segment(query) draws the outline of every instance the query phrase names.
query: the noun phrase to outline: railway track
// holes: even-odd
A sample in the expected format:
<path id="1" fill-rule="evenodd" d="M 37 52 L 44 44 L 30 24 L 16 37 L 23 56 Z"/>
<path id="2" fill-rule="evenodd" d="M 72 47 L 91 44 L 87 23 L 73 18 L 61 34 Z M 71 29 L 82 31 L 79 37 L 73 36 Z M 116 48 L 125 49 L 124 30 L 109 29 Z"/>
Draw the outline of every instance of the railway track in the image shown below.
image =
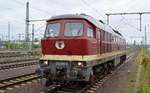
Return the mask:
<path id="1" fill-rule="evenodd" d="M 0 58 L 11 57 L 20 56 L 18 55 L 22 56 L 24 56 L 19 53 L 21 52 L 0 52 Z"/>
<path id="2" fill-rule="evenodd" d="M 6 60 L 1 62 L 0 60 L 0 65 L 5 64 L 16 63 L 20 63 L 26 61 L 30 61 L 39 60 L 39 58 L 24 58 L 26 59 L 23 58 L 21 59 L 9 60 L 10 61 Z"/>
<path id="3" fill-rule="evenodd" d="M 120 66 L 119 65 L 117 69 L 111 72 L 111 73 L 104 76 L 103 76 L 97 80 L 96 80 L 94 84 L 90 85 L 86 84 L 88 85 L 84 85 L 84 84 L 80 86 L 76 87 L 70 87 L 73 85 L 52 85 L 47 88 L 46 92 L 43 93 L 96 93 L 95 92 L 96 90 L 102 86 L 105 82 L 109 80 L 120 70 L 123 65 L 130 61 L 133 61 L 135 57 L 136 57 L 138 53 L 134 52 L 136 53 L 129 53 L 129 54 L 126 61 L 122 64 Z M 42 93 L 44 92 L 40 92 Z"/>
<path id="4" fill-rule="evenodd" d="M 4 58 L 17 57 L 27 56 L 29 54 L 18 52 L 0 52 L 0 58 Z"/>
<path id="5" fill-rule="evenodd" d="M 30 61 L 34 60 L 32 61 L 37 60 L 39 59 L 39 56 L 37 55 L 33 55 L 29 53 L 14 52 L 10 52 L 9 54 L 9 51 L 7 55 L 7 52 L 2 53 L 4 52 L 0 52 L 0 67 L 3 63 L 3 65 L 13 63 L 22 63 L 26 61 Z M 26 65 L 28 64 L 23 64 Z M 34 62 L 30 62 L 32 63 Z M 1 66 L 0 68 L 1 70 Z"/>
<path id="6" fill-rule="evenodd" d="M 90 86 L 87 85 L 86 87 L 84 84 L 80 84 L 80 86 L 76 87 L 71 87 L 71 85 L 61 85 L 63 86 L 59 85 L 54 85 L 47 87 L 50 89 L 46 90 L 46 92 L 40 92 L 43 93 L 82 93 Z"/>
<path id="7" fill-rule="evenodd" d="M 13 88 L 17 85 L 20 85 L 28 82 L 34 80 L 36 80 L 42 77 L 36 75 L 35 73 L 31 73 L 31 74 L 22 75 L 22 76 L 13 77 L 3 80 L 0 81 L 0 93 L 5 93 L 6 92 L 8 88 Z"/>
<path id="8" fill-rule="evenodd" d="M 18 51 L 10 51 L 12 52 L 7 51 L 5 52 L 0 52 L 0 58 L 11 58 L 18 57 L 22 57 L 35 56 L 40 55 L 34 52 L 32 52 Z"/>
<path id="9" fill-rule="evenodd" d="M 16 62 L 18 61 L 10 63 L 7 63 L 3 64 L 5 63 L 1 64 L 0 65 L 0 71 L 5 70 L 16 68 L 23 67 L 27 66 L 36 65 L 38 64 L 38 60 L 27 60 L 29 61 L 24 61 Z"/>

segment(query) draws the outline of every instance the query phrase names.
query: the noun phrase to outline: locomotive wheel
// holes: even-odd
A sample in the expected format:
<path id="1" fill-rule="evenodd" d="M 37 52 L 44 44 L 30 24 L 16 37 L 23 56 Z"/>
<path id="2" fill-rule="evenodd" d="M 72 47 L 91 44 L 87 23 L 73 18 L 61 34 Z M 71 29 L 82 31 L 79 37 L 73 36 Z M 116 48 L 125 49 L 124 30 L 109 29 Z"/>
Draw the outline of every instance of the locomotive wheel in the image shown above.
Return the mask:
<path id="1" fill-rule="evenodd" d="M 96 78 L 95 75 L 90 75 L 90 77 L 89 84 L 92 85 L 96 82 Z"/>
<path id="2" fill-rule="evenodd" d="M 46 87 L 52 84 L 53 83 L 49 80 L 47 80 L 45 84 Z"/>
<path id="3" fill-rule="evenodd" d="M 93 76 L 90 76 L 89 84 L 92 85 L 94 84 L 94 80 L 93 82 L 94 79 Z"/>
<path id="4" fill-rule="evenodd" d="M 110 62 L 107 66 L 108 70 L 108 74 L 110 74 L 112 70 L 112 66 Z"/>
<path id="5" fill-rule="evenodd" d="M 105 68 L 104 74 L 107 75 L 109 71 L 109 67 L 108 69 L 109 66 L 106 64 L 104 64 L 104 70 Z"/>
<path id="6" fill-rule="evenodd" d="M 80 82 L 76 81 L 72 81 L 70 82 L 69 83 L 70 87 L 73 88 L 80 86 Z"/>

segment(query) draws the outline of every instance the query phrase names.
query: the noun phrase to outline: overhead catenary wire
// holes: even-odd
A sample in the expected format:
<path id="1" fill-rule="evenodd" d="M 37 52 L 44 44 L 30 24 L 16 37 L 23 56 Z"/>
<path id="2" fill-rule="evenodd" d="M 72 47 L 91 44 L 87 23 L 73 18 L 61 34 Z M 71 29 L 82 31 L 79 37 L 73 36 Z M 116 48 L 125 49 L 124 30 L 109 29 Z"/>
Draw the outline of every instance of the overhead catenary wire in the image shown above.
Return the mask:
<path id="1" fill-rule="evenodd" d="M 44 13 L 48 14 L 53 15 L 53 13 L 51 13 L 48 11 L 41 9 L 31 6 L 29 6 L 30 8 Z M 14 0 L 15 2 L 21 5 L 25 5 L 26 4 L 17 0 Z"/>
<path id="2" fill-rule="evenodd" d="M 88 3 L 84 0 L 81 0 L 83 3 L 84 4 L 92 10 L 97 14 L 99 15 L 97 16 L 104 18 L 105 20 L 105 18 L 98 10 L 94 8 Z"/>
<path id="3" fill-rule="evenodd" d="M 141 30 L 137 28 L 128 22 L 123 21 L 125 20 L 128 21 L 125 17 L 121 15 L 122 19 L 120 21 L 129 26 L 137 30 L 138 31 L 139 31 Z"/>
<path id="4" fill-rule="evenodd" d="M 32 6 L 32 7 L 31 6 L 28 6 L 30 8 L 38 11 L 40 11 L 50 15 L 52 15 L 52 13 L 46 11 L 41 9 L 39 9 Z M 29 38 L 29 34 L 27 34 L 27 32 L 29 33 L 29 31 L 25 30 L 26 31 L 26 36 L 25 37 L 26 37 L 26 41 L 30 39 L 28 39 Z M 28 20 L 26 19 L 26 22 L 28 22 L 29 25 L 29 22 L 35 22 L 40 20 L 29 20 L 29 19 Z M 13 0 L 18 3 L 18 4 L 23 5 L 25 4 L 17 0 Z M 45 21 L 45 20 L 42 20 L 42 21 Z M 29 29 L 29 26 L 28 26 L 28 29 Z M 40 21 L 41 21 L 41 20 Z"/>
<path id="5" fill-rule="evenodd" d="M 45 24 L 42 25 L 35 30 L 36 33 L 38 31 L 45 27 Z"/>

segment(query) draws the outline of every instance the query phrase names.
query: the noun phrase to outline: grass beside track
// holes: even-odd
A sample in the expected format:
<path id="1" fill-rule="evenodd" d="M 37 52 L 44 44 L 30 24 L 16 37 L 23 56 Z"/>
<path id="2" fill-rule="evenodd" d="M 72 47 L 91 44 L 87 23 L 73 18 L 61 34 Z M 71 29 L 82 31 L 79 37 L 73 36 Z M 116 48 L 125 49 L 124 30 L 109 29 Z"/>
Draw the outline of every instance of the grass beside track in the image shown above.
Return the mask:
<path id="1" fill-rule="evenodd" d="M 142 62 L 139 62 L 142 66 L 141 76 L 140 81 L 140 88 L 138 92 L 139 93 L 150 93 L 150 51 L 146 50 L 143 50 L 141 53 L 141 58 L 143 59 L 139 60 Z"/>
<path id="2" fill-rule="evenodd" d="M 134 62 L 135 64 L 135 68 L 133 68 L 131 73 L 132 73 L 130 77 L 129 78 L 129 83 L 128 88 L 126 93 L 135 93 L 133 92 L 140 93 L 150 93 L 150 51 L 144 49 L 142 50 L 141 51 L 138 56 L 135 60 Z M 140 67 L 141 65 L 141 70 L 139 78 L 139 80 L 137 80 L 137 78 L 138 74 L 137 76 L 139 69 L 138 71 L 138 67 Z M 137 91 L 135 91 L 136 89 L 137 87 Z M 138 84 L 140 85 L 135 85 Z"/>

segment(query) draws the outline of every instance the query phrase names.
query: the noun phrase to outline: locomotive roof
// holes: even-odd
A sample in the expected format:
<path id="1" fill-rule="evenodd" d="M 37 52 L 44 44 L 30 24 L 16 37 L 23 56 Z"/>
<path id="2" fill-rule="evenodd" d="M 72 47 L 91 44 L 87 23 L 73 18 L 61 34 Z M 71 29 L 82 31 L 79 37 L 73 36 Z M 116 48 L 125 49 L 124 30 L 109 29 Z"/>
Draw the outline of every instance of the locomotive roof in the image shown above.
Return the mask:
<path id="1" fill-rule="evenodd" d="M 122 37 L 121 33 L 120 33 L 112 28 L 112 27 L 106 24 L 100 20 L 100 21 L 95 19 L 92 17 L 88 15 L 82 14 L 66 14 L 64 15 L 54 16 L 49 19 L 50 20 L 60 19 L 65 18 L 79 18 L 84 19 L 90 22 L 97 27 L 103 30 L 113 34 L 119 37 Z"/>

